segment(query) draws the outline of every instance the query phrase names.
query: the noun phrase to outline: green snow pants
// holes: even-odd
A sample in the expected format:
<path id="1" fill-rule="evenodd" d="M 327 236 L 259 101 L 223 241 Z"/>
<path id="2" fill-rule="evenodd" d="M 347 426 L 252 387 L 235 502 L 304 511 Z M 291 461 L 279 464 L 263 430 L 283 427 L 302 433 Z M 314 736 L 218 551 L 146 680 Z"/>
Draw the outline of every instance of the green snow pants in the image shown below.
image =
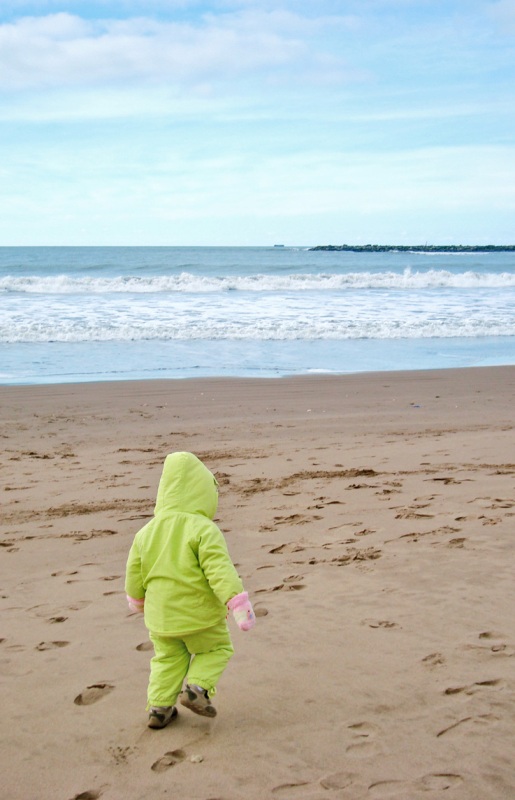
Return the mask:
<path id="1" fill-rule="evenodd" d="M 226 619 L 212 627 L 179 637 L 163 637 L 150 632 L 149 635 L 154 647 L 155 654 L 150 663 L 150 674 L 148 690 L 148 706 L 174 706 L 178 696 L 182 689 L 185 678 L 187 683 L 197 685 L 207 690 L 210 696 L 215 694 L 217 683 L 234 651 Z"/>

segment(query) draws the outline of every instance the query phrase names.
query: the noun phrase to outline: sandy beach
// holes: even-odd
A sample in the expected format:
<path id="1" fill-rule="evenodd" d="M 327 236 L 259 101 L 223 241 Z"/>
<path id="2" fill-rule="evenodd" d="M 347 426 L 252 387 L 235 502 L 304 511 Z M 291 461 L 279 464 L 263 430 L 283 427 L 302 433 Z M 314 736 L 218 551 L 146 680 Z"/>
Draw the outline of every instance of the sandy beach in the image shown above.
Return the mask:
<path id="1" fill-rule="evenodd" d="M 515 503 L 514 366 L 471 369 L 259 380 L 221 379 L 108 383 L 0 388 L 1 428 L 1 603 L 0 666 L 2 701 L 2 796 L 11 800 L 267 800 L 432 800 L 512 800 L 515 796 L 515 588 L 513 578 Z M 245 634 L 230 622 L 236 652 L 218 687 L 216 720 L 200 718 L 181 708 L 178 720 L 162 731 L 148 730 L 145 707 L 150 647 L 142 618 L 127 611 L 124 590 L 125 561 L 135 532 L 151 517 L 164 455 L 177 449 L 195 452 L 216 475 L 220 484 L 218 522 L 256 610 L 257 627 Z"/>

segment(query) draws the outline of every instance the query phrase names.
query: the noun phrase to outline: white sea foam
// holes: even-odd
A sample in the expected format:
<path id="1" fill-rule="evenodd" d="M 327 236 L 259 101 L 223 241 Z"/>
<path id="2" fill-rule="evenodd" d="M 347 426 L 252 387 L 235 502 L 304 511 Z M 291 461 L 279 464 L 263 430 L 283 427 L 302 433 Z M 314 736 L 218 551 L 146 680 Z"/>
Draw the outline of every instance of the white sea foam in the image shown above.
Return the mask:
<path id="1" fill-rule="evenodd" d="M 218 321 L 205 319 L 176 322 L 172 320 L 160 321 L 132 321 L 129 325 L 122 320 L 104 321 L 83 320 L 79 322 L 75 319 L 47 322 L 41 320 L 25 321 L 15 328 L 11 325 L 0 324 L 0 339 L 1 343 L 144 341 L 210 341 L 222 340 L 287 341 L 374 339 L 398 339 L 500 336 L 515 336 L 515 321 L 505 316 L 492 319 L 484 314 L 474 318 L 455 317 L 448 320 L 410 317 L 404 319 L 360 320 L 286 320 Z"/>
<path id="2" fill-rule="evenodd" d="M 338 372 L 371 369 L 416 369 L 515 362 L 515 266 L 513 254 L 466 254 L 465 260 L 447 254 L 393 253 L 366 254 L 314 253 L 302 249 L 222 248 L 52 248 L 0 249 L 0 383 L 144 377 L 241 374 L 246 375 Z"/>
<path id="3" fill-rule="evenodd" d="M 0 278 L 0 292 L 30 294 L 112 294 L 181 293 L 246 292 L 274 292 L 331 291 L 361 289 L 420 289 L 453 288 L 463 289 L 515 287 L 515 274 L 507 272 L 482 272 L 468 271 L 457 273 L 445 270 L 414 271 L 409 267 L 402 272 L 351 272 L 343 274 L 312 274 L 295 273 L 283 275 L 261 274 L 245 276 L 233 276 L 209 277 L 183 272 L 177 275 L 146 276 L 125 276 L 105 278 L 81 277 L 67 275 L 47 276 L 22 276 L 8 275 Z"/>

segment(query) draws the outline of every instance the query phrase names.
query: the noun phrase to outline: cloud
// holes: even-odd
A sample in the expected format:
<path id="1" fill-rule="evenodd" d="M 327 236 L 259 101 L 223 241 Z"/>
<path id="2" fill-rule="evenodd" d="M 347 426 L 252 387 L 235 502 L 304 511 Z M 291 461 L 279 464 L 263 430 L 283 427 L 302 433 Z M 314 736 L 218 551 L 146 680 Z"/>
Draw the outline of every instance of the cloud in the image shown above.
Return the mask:
<path id="1" fill-rule="evenodd" d="M 13 90 L 67 86 L 86 86 L 133 81 L 190 84 L 237 78 L 241 76 L 280 76 L 282 72 L 292 76 L 306 75 L 315 80 L 337 80 L 345 76 L 345 63 L 340 57 L 317 48 L 316 34 L 325 29 L 352 24 L 341 17 L 311 20 L 286 12 L 250 12 L 215 16 L 209 14 L 195 22 L 170 22 L 149 18 L 131 18 L 123 20 L 88 20 L 65 12 L 39 17 L 27 17 L 0 26 L 0 88 Z"/>
<path id="2" fill-rule="evenodd" d="M 142 241 L 179 241 L 257 242 L 272 227 L 283 242 L 282 225 L 301 239 L 311 229 L 316 239 L 335 240 L 331 232 L 354 219 L 366 237 L 372 223 L 382 232 L 395 219 L 416 218 L 418 226 L 437 218 L 442 231 L 453 231 L 458 218 L 472 220 L 471 228 L 497 216 L 507 231 L 514 212 L 515 160 L 512 144 L 512 76 L 509 30 L 514 31 L 514 2 L 487 0 L 306 0 L 138 0 L 45 0 L 8 0 L 0 6 L 0 27 L 0 116 L 3 131 L 0 229 L 18 242 L 96 242 L 103 224 L 107 243 L 129 241 L 139 225 Z M 26 14 L 19 18 L 6 17 L 6 6 Z M 89 228 L 87 239 L 78 235 L 84 225 Z"/>
<path id="3" fill-rule="evenodd" d="M 106 16 L 106 11 L 111 16 L 122 16 L 128 13 L 139 13 L 144 5 L 146 12 L 159 11 L 168 13 L 207 5 L 201 0 L 145 0 L 144 4 L 139 0 L 66 0 L 66 3 L 61 0 L 2 0 L 0 16 L 39 15 L 49 14 L 62 11 L 65 5 L 68 12 L 86 16 Z"/>

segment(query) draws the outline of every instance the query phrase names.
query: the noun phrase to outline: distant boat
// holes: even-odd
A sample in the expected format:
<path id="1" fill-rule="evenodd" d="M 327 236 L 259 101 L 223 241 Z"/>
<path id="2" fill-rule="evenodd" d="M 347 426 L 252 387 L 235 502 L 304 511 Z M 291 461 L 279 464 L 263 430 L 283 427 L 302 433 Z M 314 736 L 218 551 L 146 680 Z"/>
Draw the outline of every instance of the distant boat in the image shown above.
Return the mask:
<path id="1" fill-rule="evenodd" d="M 286 246 L 283 244 L 275 244 L 274 247 L 277 248 L 283 248 Z"/>

